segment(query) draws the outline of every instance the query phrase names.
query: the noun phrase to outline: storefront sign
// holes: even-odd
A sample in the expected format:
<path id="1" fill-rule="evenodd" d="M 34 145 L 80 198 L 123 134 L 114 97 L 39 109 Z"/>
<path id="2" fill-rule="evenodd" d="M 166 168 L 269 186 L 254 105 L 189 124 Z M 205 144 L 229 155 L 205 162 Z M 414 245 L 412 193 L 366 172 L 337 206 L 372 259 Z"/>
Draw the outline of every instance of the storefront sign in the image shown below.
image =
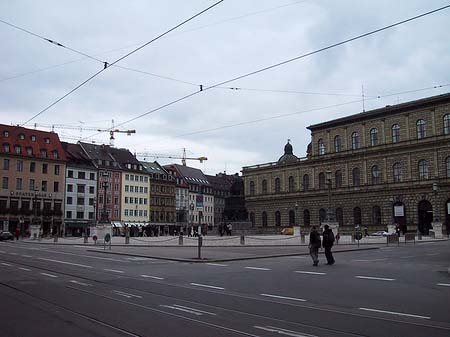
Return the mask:
<path id="1" fill-rule="evenodd" d="M 52 193 L 39 192 L 39 193 L 32 192 L 16 191 L 11 191 L 11 195 L 13 196 L 24 197 L 28 197 L 35 198 L 33 197 L 42 198 L 50 198 L 52 197 Z"/>

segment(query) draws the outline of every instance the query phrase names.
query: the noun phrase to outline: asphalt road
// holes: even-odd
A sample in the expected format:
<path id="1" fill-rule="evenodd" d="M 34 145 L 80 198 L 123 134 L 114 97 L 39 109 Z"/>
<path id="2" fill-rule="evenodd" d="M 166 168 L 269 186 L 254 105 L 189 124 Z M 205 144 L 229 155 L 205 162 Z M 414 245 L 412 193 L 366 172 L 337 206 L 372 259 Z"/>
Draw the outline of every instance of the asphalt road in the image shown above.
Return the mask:
<path id="1" fill-rule="evenodd" d="M 84 247 L 31 245 L 22 243 L 0 243 L 0 336 L 239 336 L 450 336 L 450 277 L 447 270 L 450 264 L 450 241 L 334 254 L 337 262 L 334 266 L 320 265 L 314 268 L 308 256 L 295 256 L 214 263 L 188 263 L 138 257 L 102 254 L 89 251 Z"/>

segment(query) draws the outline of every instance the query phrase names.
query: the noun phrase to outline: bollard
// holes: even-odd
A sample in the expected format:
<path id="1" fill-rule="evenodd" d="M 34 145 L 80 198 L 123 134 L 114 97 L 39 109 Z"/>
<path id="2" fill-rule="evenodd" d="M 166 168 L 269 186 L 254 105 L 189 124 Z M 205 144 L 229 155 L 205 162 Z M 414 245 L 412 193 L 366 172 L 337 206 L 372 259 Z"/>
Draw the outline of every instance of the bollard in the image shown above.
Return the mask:
<path id="1" fill-rule="evenodd" d="M 201 235 L 201 231 L 199 236 L 198 234 L 198 259 L 201 259 L 201 251 L 202 243 L 203 239 Z"/>
<path id="2" fill-rule="evenodd" d="M 183 236 L 181 233 L 179 236 L 179 245 L 182 246 L 183 246 Z"/>
<path id="3" fill-rule="evenodd" d="M 305 234 L 301 234 L 300 239 L 301 237 L 301 244 L 304 244 L 305 242 Z"/>
<path id="4" fill-rule="evenodd" d="M 241 245 L 245 245 L 245 237 L 246 236 L 242 235 L 240 237 L 240 243 Z"/>

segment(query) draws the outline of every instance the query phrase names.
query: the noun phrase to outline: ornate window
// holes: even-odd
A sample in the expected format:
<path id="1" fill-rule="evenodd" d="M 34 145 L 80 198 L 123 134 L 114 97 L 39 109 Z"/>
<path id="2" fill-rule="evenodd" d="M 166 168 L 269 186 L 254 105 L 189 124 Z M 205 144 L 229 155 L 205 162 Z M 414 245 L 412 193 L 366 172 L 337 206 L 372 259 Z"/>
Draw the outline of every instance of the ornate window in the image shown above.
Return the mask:
<path id="1" fill-rule="evenodd" d="M 342 174 L 341 170 L 337 170 L 335 173 L 335 180 L 336 188 L 341 188 L 342 186 Z"/>
<path id="2" fill-rule="evenodd" d="M 371 146 L 375 146 L 378 145 L 378 132 L 377 128 L 372 128 L 370 131 L 370 144 Z"/>
<path id="3" fill-rule="evenodd" d="M 280 193 L 281 191 L 281 182 L 280 178 L 275 178 L 275 191 L 276 193 Z"/>
<path id="4" fill-rule="evenodd" d="M 443 130 L 445 135 L 446 135 L 450 134 L 450 114 L 445 114 L 443 118 Z"/>
<path id="5" fill-rule="evenodd" d="M 279 211 L 276 211 L 275 214 L 275 225 L 277 226 L 281 226 L 281 215 Z"/>
<path id="6" fill-rule="evenodd" d="M 318 144 L 319 155 L 324 155 L 326 151 L 325 150 L 325 145 L 322 139 L 319 139 Z"/>
<path id="7" fill-rule="evenodd" d="M 320 174 L 319 172 L 319 189 L 321 190 L 325 189 L 325 175 L 322 171 Z"/>
<path id="8" fill-rule="evenodd" d="M 322 208 L 319 211 L 319 222 L 320 224 L 326 220 L 326 210 Z"/>
<path id="9" fill-rule="evenodd" d="M 267 214 L 264 210 L 264 212 L 262 212 L 262 226 L 266 227 L 267 225 Z"/>
<path id="10" fill-rule="evenodd" d="M 342 151 L 342 145 L 341 138 L 338 134 L 337 136 L 335 136 L 334 140 L 335 152 L 339 152 Z"/>
<path id="11" fill-rule="evenodd" d="M 267 194 L 267 180 L 265 179 L 263 180 L 262 181 L 262 194 Z"/>
<path id="12" fill-rule="evenodd" d="M 305 209 L 303 213 L 303 216 L 304 226 L 310 226 L 310 214 L 309 210 Z"/>
<path id="13" fill-rule="evenodd" d="M 250 183 L 250 195 L 253 196 L 255 195 L 255 183 L 256 182 L 252 181 Z"/>
<path id="14" fill-rule="evenodd" d="M 381 183 L 381 172 L 380 168 L 376 165 L 375 165 L 371 167 L 372 180 L 372 184 L 377 184 Z"/>
<path id="15" fill-rule="evenodd" d="M 373 206 L 372 211 L 372 224 L 375 225 L 381 225 L 381 210 L 379 206 Z"/>
<path id="16" fill-rule="evenodd" d="M 360 147 L 360 141 L 358 132 L 353 132 L 351 136 L 352 146 L 352 148 L 353 150 L 361 148 Z"/>
<path id="17" fill-rule="evenodd" d="M 426 137 L 426 122 L 422 119 L 421 119 L 416 122 L 417 139 L 421 139 Z"/>
<path id="18" fill-rule="evenodd" d="M 355 207 L 353 210 L 353 216 L 354 224 L 355 226 L 360 225 L 361 225 L 361 209 L 359 207 Z"/>
<path id="19" fill-rule="evenodd" d="M 401 182 L 402 180 L 402 167 L 400 163 L 395 163 L 393 166 L 393 174 L 394 182 Z"/>
<path id="20" fill-rule="evenodd" d="M 294 192 L 295 190 L 295 181 L 293 176 L 289 176 L 288 181 L 288 188 L 289 192 Z"/>
<path id="21" fill-rule="evenodd" d="M 344 222 L 343 216 L 343 212 L 342 208 L 337 208 L 336 211 L 336 221 L 338 222 L 339 226 L 343 226 Z"/>
<path id="22" fill-rule="evenodd" d="M 360 172 L 359 168 L 355 167 L 357 168 L 353 168 L 352 173 L 352 178 L 353 186 L 360 186 Z"/>
<path id="23" fill-rule="evenodd" d="M 308 191 L 309 189 L 309 175 L 307 174 L 306 173 L 303 177 L 303 191 Z"/>
<path id="24" fill-rule="evenodd" d="M 394 124 L 391 129 L 392 133 L 392 143 L 398 143 L 400 140 L 400 126 L 398 124 Z"/>
<path id="25" fill-rule="evenodd" d="M 425 160 L 423 159 L 418 162 L 419 180 L 428 179 L 428 162 Z"/>
<path id="26" fill-rule="evenodd" d="M 295 226 L 295 214 L 294 210 L 290 210 L 289 213 L 289 226 Z"/>

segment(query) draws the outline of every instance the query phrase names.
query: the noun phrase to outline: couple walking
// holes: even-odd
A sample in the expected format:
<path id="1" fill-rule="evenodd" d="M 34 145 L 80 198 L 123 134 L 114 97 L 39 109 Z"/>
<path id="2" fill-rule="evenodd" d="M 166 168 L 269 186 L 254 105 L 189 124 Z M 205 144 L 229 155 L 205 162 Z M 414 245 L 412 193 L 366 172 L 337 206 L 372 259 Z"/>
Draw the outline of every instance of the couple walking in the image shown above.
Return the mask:
<path id="1" fill-rule="evenodd" d="M 310 254 L 312 258 L 313 262 L 313 266 L 318 266 L 319 261 L 318 256 L 319 248 L 322 246 L 325 250 L 325 255 L 327 260 L 327 264 L 331 265 L 335 263 L 331 250 L 335 240 L 334 234 L 328 225 L 324 225 L 323 240 L 322 243 L 320 235 L 315 226 L 313 226 L 310 235 L 310 240 L 309 244 Z"/>

